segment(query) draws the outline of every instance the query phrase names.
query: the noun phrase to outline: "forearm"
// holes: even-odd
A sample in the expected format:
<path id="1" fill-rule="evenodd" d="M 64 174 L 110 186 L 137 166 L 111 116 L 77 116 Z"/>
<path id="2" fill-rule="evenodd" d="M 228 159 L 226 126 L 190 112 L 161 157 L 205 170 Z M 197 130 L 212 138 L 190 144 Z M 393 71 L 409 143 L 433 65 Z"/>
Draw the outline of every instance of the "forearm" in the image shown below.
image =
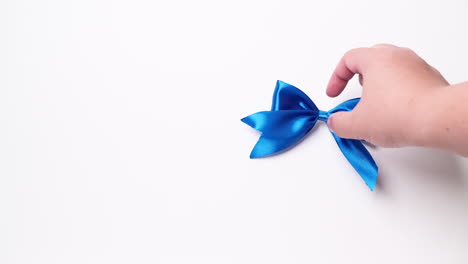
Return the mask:
<path id="1" fill-rule="evenodd" d="M 413 134 L 414 145 L 436 148 L 460 154 L 468 157 L 468 82 L 464 82 L 439 89 L 435 89 L 423 97 L 422 103 L 417 105 L 415 110 Z"/>

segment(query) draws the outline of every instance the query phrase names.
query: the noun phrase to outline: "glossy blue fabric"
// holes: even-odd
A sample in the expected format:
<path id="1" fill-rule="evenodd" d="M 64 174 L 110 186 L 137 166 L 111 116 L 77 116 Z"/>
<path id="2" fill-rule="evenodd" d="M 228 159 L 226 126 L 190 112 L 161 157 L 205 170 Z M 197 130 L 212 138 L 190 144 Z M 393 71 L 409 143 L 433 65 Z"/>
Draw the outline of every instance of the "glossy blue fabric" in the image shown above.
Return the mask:
<path id="1" fill-rule="evenodd" d="M 291 85 L 281 81 L 277 81 L 276 88 L 274 93 L 271 111 L 266 111 L 255 113 L 240 120 L 262 133 L 251 153 L 250 158 L 259 158 L 279 152 L 298 143 L 314 126 L 318 120 L 326 122 L 331 114 L 342 111 L 350 111 L 356 106 L 360 99 L 358 98 L 345 101 L 329 111 L 323 111 L 319 110 L 309 97 L 303 92 L 297 88 Z M 370 154 L 360 140 L 340 138 L 335 133 L 331 132 L 340 149 L 349 162 L 359 174 L 372 191 L 377 181 L 378 171 L 378 167 Z"/>

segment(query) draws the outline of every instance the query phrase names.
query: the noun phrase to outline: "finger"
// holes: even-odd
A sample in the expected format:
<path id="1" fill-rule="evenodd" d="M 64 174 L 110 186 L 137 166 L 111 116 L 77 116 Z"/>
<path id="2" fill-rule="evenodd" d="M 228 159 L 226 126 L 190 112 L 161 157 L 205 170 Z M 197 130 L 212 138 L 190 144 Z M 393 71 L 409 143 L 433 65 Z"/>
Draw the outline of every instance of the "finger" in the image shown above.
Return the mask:
<path id="1" fill-rule="evenodd" d="M 328 120 L 327 124 L 330 130 L 336 134 L 340 137 L 344 138 L 361 139 L 365 139 L 363 127 L 359 124 L 357 116 L 355 110 L 348 112 L 338 112 L 331 115 Z"/>
<path id="2" fill-rule="evenodd" d="M 369 55 L 369 48 L 357 48 L 349 51 L 344 54 L 333 73 L 328 83 L 326 92 L 328 96 L 332 97 L 336 97 L 343 91 L 347 84 L 350 79 L 357 73 L 362 75 L 362 70 Z"/>

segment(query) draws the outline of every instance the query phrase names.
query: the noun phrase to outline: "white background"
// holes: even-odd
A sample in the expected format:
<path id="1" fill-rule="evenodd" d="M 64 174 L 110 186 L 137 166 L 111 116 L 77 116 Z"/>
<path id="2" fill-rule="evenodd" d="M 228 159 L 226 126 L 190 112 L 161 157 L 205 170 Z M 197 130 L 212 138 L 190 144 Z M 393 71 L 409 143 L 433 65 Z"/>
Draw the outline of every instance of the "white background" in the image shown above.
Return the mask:
<path id="1" fill-rule="evenodd" d="M 208 1 L 141 1 L 82 0 L 68 1 L 0 0 L 0 263 L 204 263 L 468 263 L 468 160 L 438 151 L 414 148 L 394 149 L 371 149 L 381 171 L 377 189 L 372 193 L 341 154 L 325 125 L 321 124 L 298 146 L 280 155 L 264 159 L 249 160 L 249 154 L 259 134 L 238 120 L 244 116 L 269 108 L 275 81 L 279 79 L 300 87 L 324 110 L 360 94 L 360 87 L 354 79 L 343 95 L 335 99 L 325 97 L 325 86 L 338 60 L 347 49 L 385 42 L 412 48 L 454 83 L 468 80 L 468 5 L 467 1 L 344 1 Z"/>

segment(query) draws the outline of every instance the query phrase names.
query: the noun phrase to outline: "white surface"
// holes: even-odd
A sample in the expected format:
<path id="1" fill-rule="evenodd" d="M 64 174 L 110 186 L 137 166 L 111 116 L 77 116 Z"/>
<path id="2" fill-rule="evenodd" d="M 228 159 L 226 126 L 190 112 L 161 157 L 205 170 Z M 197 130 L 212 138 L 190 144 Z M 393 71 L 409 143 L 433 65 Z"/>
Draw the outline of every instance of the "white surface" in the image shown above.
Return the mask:
<path id="1" fill-rule="evenodd" d="M 328 99 L 324 92 L 328 78 L 342 54 L 350 48 L 387 42 L 412 48 L 442 72 L 451 83 L 468 80 L 467 1 L 462 1 L 303 1 L 63 1 L 1 0 L 0 6 L 0 263 L 204 263 L 468 263 L 468 161 L 449 154 L 422 149 L 371 149 L 382 171 L 376 192 L 370 192 L 342 155 L 323 123 L 296 148 L 281 155 L 265 159 L 249 160 L 248 155 L 258 137 L 257 133 L 239 121 L 240 117 L 269 108 L 276 79 L 280 79 L 304 89 L 322 109 L 327 109 L 344 100 L 361 94 L 359 86 L 355 80 L 339 99 Z"/>

